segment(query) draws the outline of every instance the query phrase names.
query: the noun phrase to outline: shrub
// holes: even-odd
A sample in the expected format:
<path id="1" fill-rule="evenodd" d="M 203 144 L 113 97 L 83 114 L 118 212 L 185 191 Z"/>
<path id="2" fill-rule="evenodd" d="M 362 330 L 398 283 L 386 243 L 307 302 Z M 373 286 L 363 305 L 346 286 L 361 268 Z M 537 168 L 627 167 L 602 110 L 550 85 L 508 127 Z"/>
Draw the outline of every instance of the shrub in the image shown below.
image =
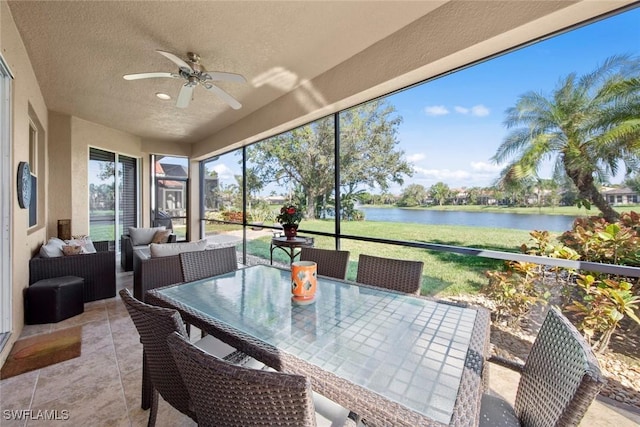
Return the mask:
<path id="1" fill-rule="evenodd" d="M 632 286 L 629 282 L 622 280 L 616 280 L 608 278 L 600 280 L 591 275 L 579 275 L 575 285 L 582 293 L 581 301 L 575 301 L 566 307 L 569 311 L 576 313 L 582 320 L 577 326 L 583 333 L 585 337 L 597 352 L 602 353 L 607 347 L 613 333 L 622 319 L 627 315 L 636 322 L 640 324 L 640 320 L 633 311 L 640 306 L 640 297 L 632 295 Z M 594 337 L 598 338 L 595 342 Z"/>

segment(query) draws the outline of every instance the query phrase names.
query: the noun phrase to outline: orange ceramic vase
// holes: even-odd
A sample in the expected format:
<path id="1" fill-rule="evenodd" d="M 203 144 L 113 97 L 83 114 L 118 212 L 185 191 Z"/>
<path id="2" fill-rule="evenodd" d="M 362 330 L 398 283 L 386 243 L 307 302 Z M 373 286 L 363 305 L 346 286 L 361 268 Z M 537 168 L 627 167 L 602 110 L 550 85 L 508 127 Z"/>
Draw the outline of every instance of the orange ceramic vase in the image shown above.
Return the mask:
<path id="1" fill-rule="evenodd" d="M 315 295 L 317 286 L 317 263 L 310 261 L 296 261 L 291 264 L 291 271 L 292 277 L 291 288 L 294 301 L 309 301 L 313 299 Z"/>

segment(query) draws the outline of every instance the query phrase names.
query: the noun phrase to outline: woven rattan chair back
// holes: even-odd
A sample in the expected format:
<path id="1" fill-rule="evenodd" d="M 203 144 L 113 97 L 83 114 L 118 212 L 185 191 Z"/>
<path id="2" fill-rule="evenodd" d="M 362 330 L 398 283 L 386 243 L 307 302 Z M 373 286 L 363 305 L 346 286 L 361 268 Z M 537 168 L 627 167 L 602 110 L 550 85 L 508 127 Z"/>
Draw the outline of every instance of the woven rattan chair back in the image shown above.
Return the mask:
<path id="1" fill-rule="evenodd" d="M 231 427 L 242 426 L 287 426 L 296 427 L 316 425 L 315 413 L 310 382 L 306 377 L 264 370 L 249 369 L 228 363 L 195 347 L 182 336 L 176 333 L 168 336 L 168 344 L 190 394 L 193 407 L 197 415 L 199 426 Z"/>
<path id="2" fill-rule="evenodd" d="M 372 256 L 361 254 L 359 258 L 356 282 L 398 291 L 406 293 L 419 295 L 422 282 L 422 274 L 424 263 L 420 261 L 402 260 Z"/>
<path id="3" fill-rule="evenodd" d="M 303 247 L 301 248 L 300 259 L 302 261 L 312 261 L 317 263 L 317 274 L 340 279 L 345 279 L 347 271 L 350 253 L 349 251 L 342 251 Z"/>
<path id="4" fill-rule="evenodd" d="M 149 426 L 154 426 L 157 412 L 157 392 L 166 401 L 178 410 L 196 420 L 194 411 L 190 410 L 189 401 L 189 394 L 167 344 L 167 337 L 174 332 L 186 337 L 186 331 L 179 314 L 175 310 L 149 305 L 134 299 L 127 289 L 121 289 L 120 295 L 140 336 L 140 340 L 143 346 L 146 367 L 154 389 L 149 420 Z"/>
<path id="5" fill-rule="evenodd" d="M 534 343 L 523 369 L 515 401 L 514 409 L 523 426 L 577 426 L 591 403 L 605 383 L 597 361 L 591 349 L 576 329 L 558 309 L 552 307 L 548 312 Z"/>
<path id="6" fill-rule="evenodd" d="M 226 273 L 233 271 L 237 269 L 237 260 L 235 247 L 232 246 L 202 251 L 188 252 L 179 254 L 181 267 L 183 276 L 185 282 L 193 281 Z"/>

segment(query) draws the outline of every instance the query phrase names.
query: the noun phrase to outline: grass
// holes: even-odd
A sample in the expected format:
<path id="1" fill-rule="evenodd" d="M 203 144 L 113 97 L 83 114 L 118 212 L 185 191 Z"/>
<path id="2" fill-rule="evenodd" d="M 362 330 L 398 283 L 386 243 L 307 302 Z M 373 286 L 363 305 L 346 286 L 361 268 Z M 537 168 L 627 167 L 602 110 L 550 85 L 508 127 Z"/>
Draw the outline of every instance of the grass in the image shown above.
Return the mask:
<path id="1" fill-rule="evenodd" d="M 483 272 L 488 270 L 501 269 L 504 261 L 474 256 L 459 255 L 453 253 L 342 239 L 341 249 L 350 251 L 350 262 L 347 278 L 352 281 L 356 277 L 358 257 L 361 253 L 378 256 L 403 259 L 420 260 L 425 263 L 422 290 L 422 295 L 453 295 L 475 293 L 487 282 Z M 376 236 L 391 239 L 471 247 L 482 249 L 512 252 L 519 252 L 520 245 L 529 241 L 530 236 L 527 231 L 522 230 L 451 226 L 363 221 L 344 223 L 342 233 L 361 236 Z M 269 259 L 270 235 L 247 242 L 247 250 L 249 254 Z M 301 229 L 329 232 L 333 232 L 333 221 L 305 220 L 301 224 Z M 333 249 L 335 240 L 331 237 L 315 236 L 315 247 Z M 289 263 L 289 258 L 277 248 L 274 252 L 274 261 Z"/>

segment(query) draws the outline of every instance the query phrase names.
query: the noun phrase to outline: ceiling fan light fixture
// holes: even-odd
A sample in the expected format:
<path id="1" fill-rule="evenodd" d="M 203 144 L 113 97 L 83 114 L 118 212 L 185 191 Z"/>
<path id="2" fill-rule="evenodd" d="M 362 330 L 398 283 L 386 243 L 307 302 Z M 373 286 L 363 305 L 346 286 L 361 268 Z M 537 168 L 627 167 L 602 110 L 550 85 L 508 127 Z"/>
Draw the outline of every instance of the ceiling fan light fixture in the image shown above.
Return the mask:
<path id="1" fill-rule="evenodd" d="M 170 100 L 171 98 L 171 96 L 165 93 L 159 92 L 155 93 L 156 97 L 162 100 Z"/>

